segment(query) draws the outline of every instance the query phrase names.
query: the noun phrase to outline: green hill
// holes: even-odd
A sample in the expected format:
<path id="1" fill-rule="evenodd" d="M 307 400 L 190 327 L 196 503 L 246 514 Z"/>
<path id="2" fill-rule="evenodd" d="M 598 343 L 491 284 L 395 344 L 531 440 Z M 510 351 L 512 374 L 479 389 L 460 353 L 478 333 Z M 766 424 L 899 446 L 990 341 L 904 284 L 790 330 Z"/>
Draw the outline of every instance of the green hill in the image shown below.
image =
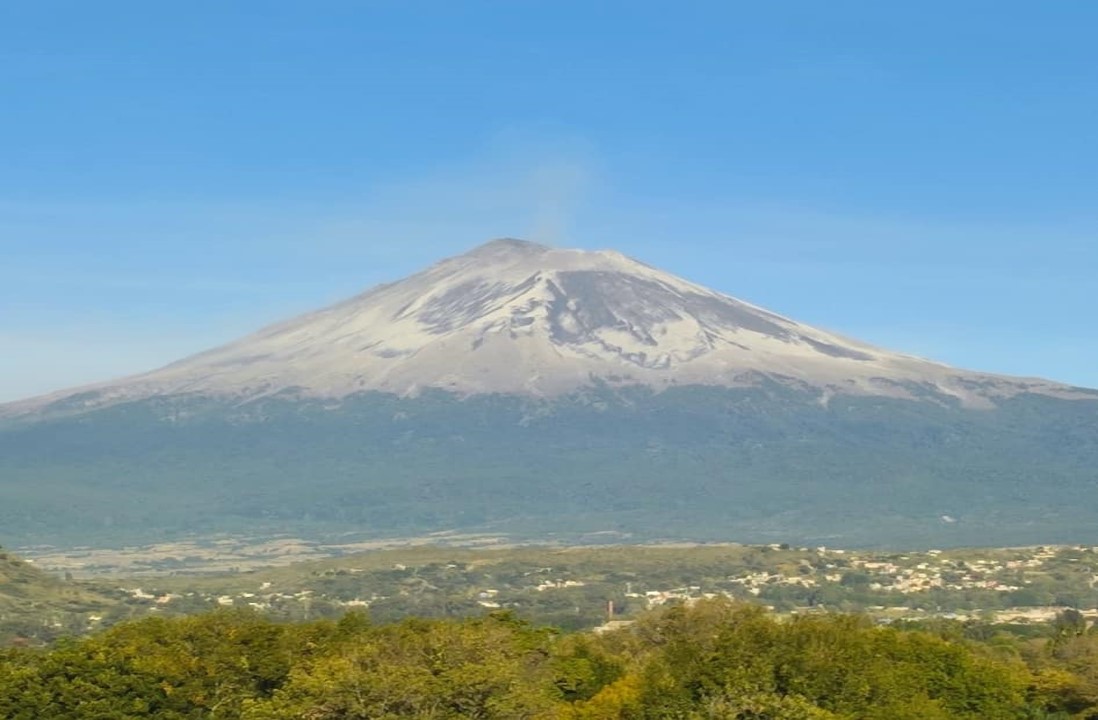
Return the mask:
<path id="1" fill-rule="evenodd" d="M 119 607 L 119 601 L 88 585 L 59 579 L 41 571 L 28 561 L 19 558 L 0 548 L 0 645 L 29 642 L 35 644 L 67 634 L 83 633 L 95 626 Z"/>

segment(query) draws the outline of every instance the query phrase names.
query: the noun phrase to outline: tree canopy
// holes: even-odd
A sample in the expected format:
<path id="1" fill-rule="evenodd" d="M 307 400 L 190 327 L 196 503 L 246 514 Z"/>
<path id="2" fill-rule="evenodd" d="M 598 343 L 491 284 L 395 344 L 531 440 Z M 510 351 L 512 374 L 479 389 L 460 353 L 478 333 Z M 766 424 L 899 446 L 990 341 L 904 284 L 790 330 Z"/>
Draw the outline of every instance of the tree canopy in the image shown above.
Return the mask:
<path id="1" fill-rule="evenodd" d="M 597 635 L 535 627 L 504 611 L 473 619 L 411 619 L 379 626 L 360 613 L 309 623 L 279 623 L 249 612 L 227 611 L 182 618 L 149 618 L 122 624 L 84 639 L 62 641 L 47 649 L 10 649 L 0 654 L 0 716 L 14 720 L 72 719 L 122 720 L 153 717 L 174 720 L 205 718 L 342 720 L 390 718 L 513 720 L 681 719 L 686 720 L 884 720 L 1098 718 L 1098 641 L 1077 618 L 1065 617 L 1046 641 L 989 636 L 978 642 L 963 627 L 946 623 L 926 628 L 879 627 L 863 617 L 844 615 L 780 617 L 754 606 L 713 599 L 649 614 L 628 628 Z"/>

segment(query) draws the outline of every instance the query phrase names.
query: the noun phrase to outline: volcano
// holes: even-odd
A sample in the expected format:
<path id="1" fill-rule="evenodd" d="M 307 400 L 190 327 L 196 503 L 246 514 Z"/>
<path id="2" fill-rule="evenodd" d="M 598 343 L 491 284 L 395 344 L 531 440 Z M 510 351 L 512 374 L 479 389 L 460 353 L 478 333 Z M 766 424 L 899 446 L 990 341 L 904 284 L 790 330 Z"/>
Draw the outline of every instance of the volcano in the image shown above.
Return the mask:
<path id="1" fill-rule="evenodd" d="M 604 537 L 642 539 L 825 541 L 831 544 L 1009 544 L 1098 541 L 1098 392 L 1041 379 L 1008 377 L 961 369 L 849 339 L 689 282 L 613 251 L 562 250 L 514 239 L 495 240 L 403 279 L 148 373 L 0 406 L 0 534 L 3 542 L 119 543 L 207 533 L 408 535 L 451 531 L 496 533 L 530 539 Z"/>
<path id="2" fill-rule="evenodd" d="M 266 328 L 248 337 L 141 376 L 8 406 L 8 411 L 38 409 L 51 402 L 76 397 L 88 407 L 138 399 L 192 395 L 253 399 L 273 395 L 340 398 L 370 390 L 410 397 L 430 387 L 466 395 L 498 393 L 548 398 L 574 392 L 593 383 L 661 389 L 684 385 L 743 387 L 771 381 L 813 389 L 826 397 L 836 393 L 906 397 L 936 393 L 976 407 L 1026 391 L 1076 397 L 1078 390 L 1051 382 L 968 372 L 835 335 L 692 283 L 613 251 L 560 250 L 521 240 L 501 238 L 403 280 L 374 288 L 339 304 Z"/>

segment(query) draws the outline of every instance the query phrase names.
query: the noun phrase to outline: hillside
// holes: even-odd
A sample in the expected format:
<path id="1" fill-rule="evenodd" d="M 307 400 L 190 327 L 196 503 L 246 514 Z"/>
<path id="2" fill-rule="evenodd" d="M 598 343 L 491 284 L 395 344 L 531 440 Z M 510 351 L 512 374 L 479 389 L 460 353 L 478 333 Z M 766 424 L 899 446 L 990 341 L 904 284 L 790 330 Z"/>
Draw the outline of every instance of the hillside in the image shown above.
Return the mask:
<path id="1" fill-rule="evenodd" d="M 7 544 L 116 545 L 219 533 L 333 538 L 346 531 L 380 537 L 421 535 L 454 530 L 503 534 L 519 539 L 574 541 L 596 533 L 619 540 L 687 539 L 844 545 L 941 546 L 1095 542 L 1098 514 L 1091 501 L 1098 476 L 1098 392 L 1048 382 L 973 373 L 847 340 L 689 283 L 612 252 L 560 251 L 515 241 L 496 241 L 406 279 L 143 376 L 0 407 L 0 522 Z"/>
<path id="2" fill-rule="evenodd" d="M 0 517 L 10 542 L 108 545 L 218 532 L 318 535 L 351 531 L 404 536 L 456 529 L 565 540 L 598 531 L 619 539 L 682 539 L 846 545 L 941 546 L 1088 542 L 1096 528 L 1090 502 L 1098 468 L 1098 404 L 1027 395 L 1004 402 L 993 411 L 967 410 L 935 402 L 850 398 L 821 406 L 812 396 L 787 391 L 682 389 L 656 394 L 594 393 L 551 402 L 489 396 L 461 399 L 447 394 L 426 394 L 414 399 L 365 394 L 334 407 L 276 399 L 243 407 L 212 401 L 180 406 L 149 402 L 115 406 L 89 414 L 23 426 L 0 433 Z"/>
<path id="3" fill-rule="evenodd" d="M 149 398 L 212 397 L 241 401 L 270 397 L 338 399 L 369 391 L 408 397 L 432 388 L 468 395 L 501 394 L 540 398 L 567 395 L 599 383 L 614 387 L 646 387 L 657 390 L 686 385 L 753 387 L 769 382 L 813 391 L 824 400 L 836 394 L 916 398 L 931 392 L 970 406 L 985 407 L 998 398 L 1033 392 L 1060 397 L 1086 397 L 1079 389 L 1037 379 L 1010 378 L 958 369 L 842 337 L 703 287 L 613 251 L 562 250 L 520 240 L 495 240 L 395 283 L 378 286 L 341 303 L 271 326 L 245 338 L 142 375 L 0 407 L 0 416 L 42 412 L 68 412 Z"/>
<path id="4" fill-rule="evenodd" d="M 95 625 L 89 618 L 101 618 L 120 607 L 119 601 L 86 584 L 61 580 L 41 572 L 32 564 L 0 548 L 0 647 L 16 641 L 36 643 L 66 634 L 85 632 Z"/>

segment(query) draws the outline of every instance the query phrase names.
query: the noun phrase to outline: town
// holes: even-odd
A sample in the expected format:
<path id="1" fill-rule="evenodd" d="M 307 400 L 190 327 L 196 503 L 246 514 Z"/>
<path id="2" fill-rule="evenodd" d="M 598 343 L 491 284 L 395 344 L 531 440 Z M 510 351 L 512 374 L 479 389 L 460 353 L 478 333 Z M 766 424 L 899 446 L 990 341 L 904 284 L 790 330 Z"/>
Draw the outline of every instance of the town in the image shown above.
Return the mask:
<path id="1" fill-rule="evenodd" d="M 655 607 L 721 596 L 761 604 L 777 612 L 789 614 L 832 611 L 862 613 L 883 622 L 928 618 L 1031 625 L 1051 621 L 1067 607 L 1093 619 L 1098 613 L 1098 548 L 1078 546 L 1042 546 L 1010 549 L 936 550 L 900 553 L 775 544 L 758 546 L 735 545 L 472 549 L 433 547 L 381 551 L 243 573 L 198 576 L 165 574 L 116 587 L 130 611 L 173 614 L 216 608 L 245 608 L 278 617 L 301 619 L 332 616 L 363 609 L 379 622 L 407 615 L 466 616 L 505 608 L 530 619 L 572 629 L 587 629 L 627 620 Z M 106 618 L 92 615 L 90 622 L 101 623 Z"/>

